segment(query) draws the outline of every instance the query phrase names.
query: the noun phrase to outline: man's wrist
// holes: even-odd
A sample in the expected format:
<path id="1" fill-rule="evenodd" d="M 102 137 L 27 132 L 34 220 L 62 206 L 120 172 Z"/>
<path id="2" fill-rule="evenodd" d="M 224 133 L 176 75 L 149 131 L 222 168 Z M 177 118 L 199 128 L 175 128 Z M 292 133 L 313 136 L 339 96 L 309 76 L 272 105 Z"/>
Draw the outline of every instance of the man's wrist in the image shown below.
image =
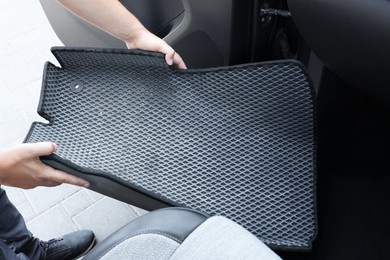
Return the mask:
<path id="1" fill-rule="evenodd" d="M 140 38 L 142 34 L 147 33 L 148 33 L 147 29 L 141 25 L 142 26 L 138 26 L 135 28 L 133 28 L 125 34 L 118 38 L 125 42 L 128 48 L 130 49 L 137 48 L 137 40 Z"/>

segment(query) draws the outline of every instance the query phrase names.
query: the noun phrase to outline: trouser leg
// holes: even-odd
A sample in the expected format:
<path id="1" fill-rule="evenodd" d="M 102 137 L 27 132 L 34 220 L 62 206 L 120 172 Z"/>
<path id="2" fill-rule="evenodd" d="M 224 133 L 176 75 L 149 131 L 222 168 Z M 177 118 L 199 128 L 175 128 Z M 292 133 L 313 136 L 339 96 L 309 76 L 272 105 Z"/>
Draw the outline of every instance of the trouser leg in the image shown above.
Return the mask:
<path id="1" fill-rule="evenodd" d="M 21 253 L 17 254 L 12 250 L 7 245 L 0 241 L 0 259 L 9 260 L 30 260 L 25 254 Z"/>
<path id="2" fill-rule="evenodd" d="M 43 258 L 44 252 L 40 244 L 39 239 L 33 237 L 31 233 L 27 229 L 25 222 L 23 218 L 19 212 L 15 207 L 9 200 L 4 190 L 0 187 L 0 241 L 3 245 L 1 247 L 7 246 L 11 251 L 15 252 L 15 254 L 24 253 L 28 258 L 26 259 L 38 260 Z M 4 251 L 4 254 L 10 252 Z M 15 258 L 18 259 L 24 259 L 22 258 Z"/>

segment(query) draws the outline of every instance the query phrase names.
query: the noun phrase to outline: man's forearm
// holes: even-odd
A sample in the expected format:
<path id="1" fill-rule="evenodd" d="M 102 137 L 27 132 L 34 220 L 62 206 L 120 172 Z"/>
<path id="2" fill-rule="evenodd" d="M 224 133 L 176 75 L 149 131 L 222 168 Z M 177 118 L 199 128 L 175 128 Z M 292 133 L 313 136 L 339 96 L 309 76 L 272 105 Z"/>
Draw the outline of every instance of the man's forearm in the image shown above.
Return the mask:
<path id="1" fill-rule="evenodd" d="M 132 14 L 117 0 L 59 0 L 57 1 L 70 11 L 90 23 L 112 35 L 117 38 L 130 43 L 139 30 L 145 30 L 144 26 L 140 23 L 136 17 Z"/>
<path id="2" fill-rule="evenodd" d="M 117 0 L 58 0 L 62 5 L 76 15 L 97 27 L 103 30 L 126 43 L 127 48 L 132 49 L 140 49 L 148 51 L 157 51 L 165 54 L 165 58 L 168 65 L 175 65 L 179 68 L 186 69 L 186 65 L 180 55 L 175 52 L 173 48 L 164 41 L 150 32 L 140 23 L 136 17 L 132 14 Z"/>

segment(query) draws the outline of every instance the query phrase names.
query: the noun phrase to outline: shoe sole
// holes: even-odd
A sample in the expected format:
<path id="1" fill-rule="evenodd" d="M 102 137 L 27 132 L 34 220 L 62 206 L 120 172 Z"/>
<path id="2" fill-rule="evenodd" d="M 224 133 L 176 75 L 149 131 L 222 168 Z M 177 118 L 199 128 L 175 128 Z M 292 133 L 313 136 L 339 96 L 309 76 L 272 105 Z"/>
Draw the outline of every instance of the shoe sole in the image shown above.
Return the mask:
<path id="1" fill-rule="evenodd" d="M 71 260 L 75 260 L 79 259 L 87 254 L 93 247 L 96 243 L 96 237 L 94 237 L 94 238 L 90 245 L 85 251 L 75 258 Z"/>

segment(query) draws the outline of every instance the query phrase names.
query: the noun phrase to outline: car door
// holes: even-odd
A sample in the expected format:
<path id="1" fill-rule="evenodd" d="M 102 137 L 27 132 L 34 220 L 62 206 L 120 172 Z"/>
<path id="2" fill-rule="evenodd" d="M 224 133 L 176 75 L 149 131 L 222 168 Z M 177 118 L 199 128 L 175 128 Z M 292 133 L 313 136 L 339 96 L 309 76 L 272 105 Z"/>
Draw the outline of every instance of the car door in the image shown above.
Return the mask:
<path id="1" fill-rule="evenodd" d="M 144 25 L 149 30 L 165 40 L 174 47 L 176 51 L 180 53 L 190 67 L 196 68 L 203 67 L 226 65 L 230 63 L 230 58 L 232 31 L 231 21 L 234 11 L 234 0 L 217 0 L 213 1 L 203 0 L 121 0 L 121 3 L 137 17 Z M 45 0 L 40 0 L 42 6 L 54 30 L 64 44 L 72 46 L 97 47 L 124 48 L 125 46 L 122 42 L 115 38 L 87 23 L 64 9 L 57 1 Z"/>

